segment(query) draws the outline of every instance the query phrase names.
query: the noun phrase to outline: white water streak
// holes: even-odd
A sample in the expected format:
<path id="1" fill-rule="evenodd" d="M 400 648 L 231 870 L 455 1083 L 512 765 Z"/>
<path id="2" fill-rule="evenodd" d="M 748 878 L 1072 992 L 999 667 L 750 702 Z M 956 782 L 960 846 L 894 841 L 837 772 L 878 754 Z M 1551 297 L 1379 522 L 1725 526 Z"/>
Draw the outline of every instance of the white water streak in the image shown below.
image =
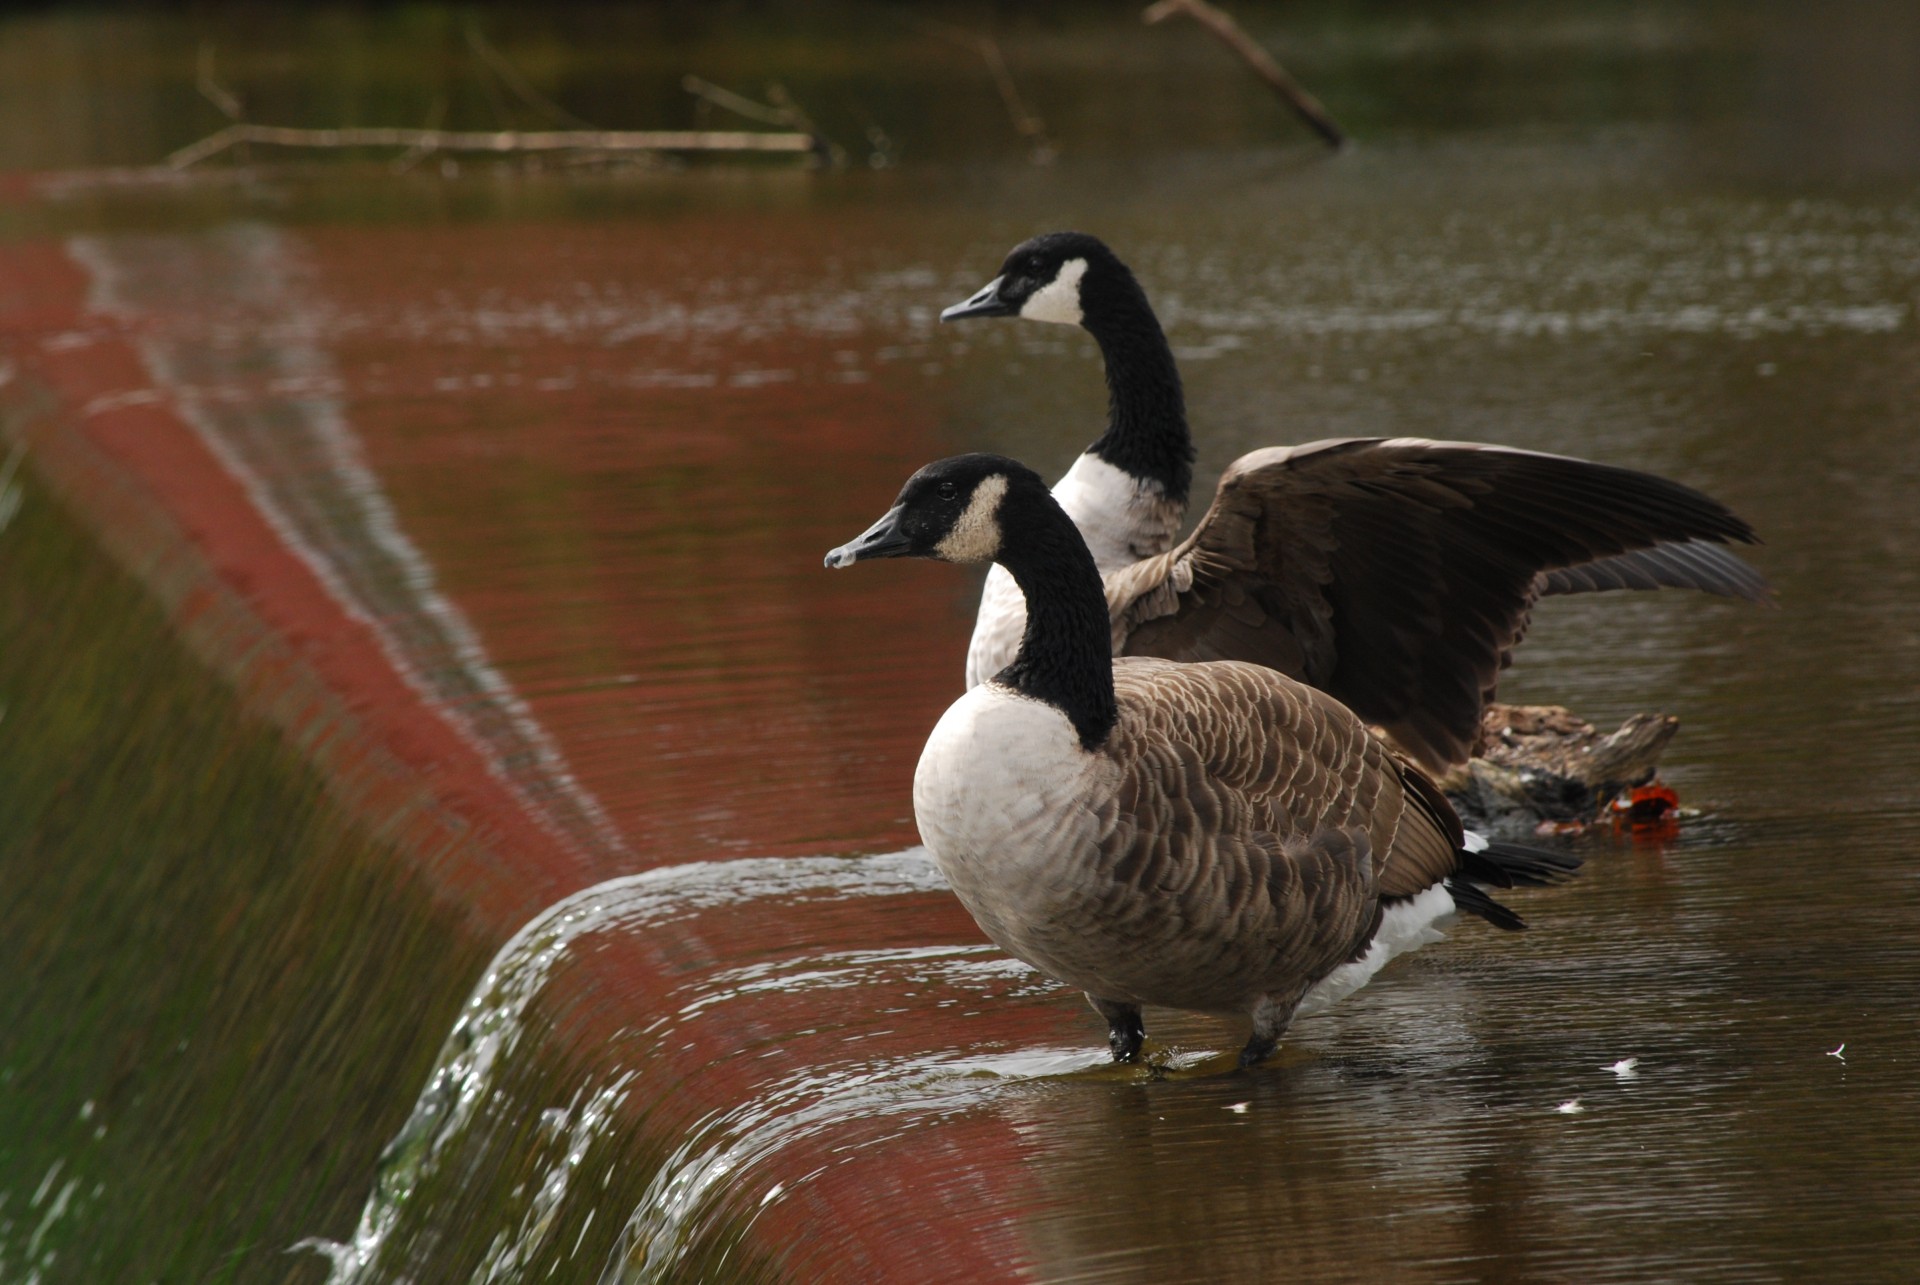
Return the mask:
<path id="1" fill-rule="evenodd" d="M 361 1285 L 384 1277 L 375 1269 L 411 1195 L 437 1168 L 449 1145 L 464 1136 L 496 1089 L 498 1079 L 524 1034 L 528 1007 L 545 986 L 554 969 L 584 937 L 611 932 L 636 933 L 693 912 L 774 897 L 813 896 L 890 896 L 941 890 L 946 887 L 924 848 L 865 858 L 759 858 L 669 866 L 605 882 L 569 896 L 535 917 L 496 954 L 443 1044 L 441 1055 L 406 1124 L 384 1151 L 381 1176 L 348 1243 L 309 1239 L 296 1246 L 324 1254 L 333 1262 L 328 1285 Z M 577 1115 L 567 1154 L 583 1150 L 605 1124 L 629 1085 L 624 1076 L 588 1099 L 590 1109 Z M 489 1262 L 522 1262 L 539 1246 L 513 1247 L 530 1235 L 545 1238 L 547 1225 L 531 1211 L 521 1221 L 519 1234 L 495 1244 Z M 548 1171 L 556 1206 L 574 1170 Z"/>
<path id="2" fill-rule="evenodd" d="M 460 674 L 507 723 L 517 746 L 484 729 L 470 700 L 455 700 L 352 583 L 353 571 L 324 554 L 282 504 L 277 490 L 246 461 L 237 434 L 207 407 L 169 343 L 147 334 L 134 341 L 154 381 L 171 395 L 183 418 L 246 492 L 257 511 L 351 617 L 367 628 L 396 672 L 477 752 L 492 774 L 514 792 L 537 823 L 567 843 L 585 840 L 605 853 L 623 854 L 628 847 L 602 805 L 573 775 L 553 739 L 491 661 L 465 614 L 441 591 L 430 563 L 406 533 L 336 400 L 311 393 L 315 386 L 338 387 L 322 350 L 287 337 L 301 333 L 297 320 L 313 309 L 297 296 L 295 254 L 278 230 L 249 224 L 178 247 L 177 254 L 211 250 L 234 260 L 224 279 L 244 283 L 246 305 L 265 308 L 284 324 L 261 327 L 280 336 L 270 353 L 277 366 L 307 375 L 301 396 L 286 403 L 326 466 L 326 476 L 288 479 L 292 485 L 330 489 L 347 499 L 361 536 L 397 569 L 414 611 L 455 660 Z M 168 252 L 144 239 L 131 245 L 106 238 L 78 237 L 69 242 L 69 251 L 91 274 L 89 308 L 99 313 L 136 320 L 144 311 L 130 280 L 143 259 Z M 565 824 L 542 795 L 557 794 L 587 819 L 590 832 L 584 837 Z M 515 771 L 509 761 L 527 754 L 534 760 L 531 771 Z"/>

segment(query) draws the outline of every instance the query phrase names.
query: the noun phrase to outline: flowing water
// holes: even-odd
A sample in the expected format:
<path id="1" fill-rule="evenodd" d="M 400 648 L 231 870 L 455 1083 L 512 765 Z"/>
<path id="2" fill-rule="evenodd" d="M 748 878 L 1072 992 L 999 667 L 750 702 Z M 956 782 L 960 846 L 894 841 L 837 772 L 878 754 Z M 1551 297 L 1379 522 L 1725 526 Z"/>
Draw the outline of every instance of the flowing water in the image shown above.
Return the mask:
<path id="1" fill-rule="evenodd" d="M 1908 1280 L 1920 1258 L 1920 789 L 1920 63 L 1920 22 L 1895 3 L 1791 8 L 1550 5 L 1237 7 L 1363 140 L 1328 159 L 1199 32 L 1138 26 L 1132 9 L 809 8 L 38 13 L 0 21 L 0 386 L 0 1226 L 3 1281 Z M 1004 322 L 938 326 L 1020 237 L 1058 225 L 1098 231 L 1137 267 L 1188 378 L 1204 488 L 1246 448 L 1382 432 L 1499 441 L 1654 469 L 1722 496 L 1760 529 L 1780 611 L 1663 593 L 1547 603 L 1503 690 L 1611 721 L 1657 707 L 1683 720 L 1664 773 L 1698 815 L 1663 841 L 1590 835 L 1579 882 L 1513 898 L 1536 930 L 1513 938 L 1469 924 L 1294 1033 L 1266 1068 L 1220 1073 L 1242 1033 L 1198 1017 L 1151 1013 L 1152 1068 L 1113 1068 L 1085 1004 L 987 946 L 916 844 L 907 789 L 920 741 L 959 686 L 974 582 L 954 568 L 892 563 L 828 575 L 819 555 L 867 525 L 915 466 L 956 449 L 999 449 L 1058 472 L 1100 427 L 1098 356 L 1080 333 Z M 283 124 L 550 125 L 542 96 L 603 127 L 731 125 L 680 90 L 686 72 L 754 93 L 778 79 L 847 153 L 847 166 L 266 155 L 177 175 L 146 167 L 223 123 L 196 87 L 201 47 L 254 119 Z M 1017 133 L 979 51 L 952 31 L 992 33 L 1040 133 Z"/>

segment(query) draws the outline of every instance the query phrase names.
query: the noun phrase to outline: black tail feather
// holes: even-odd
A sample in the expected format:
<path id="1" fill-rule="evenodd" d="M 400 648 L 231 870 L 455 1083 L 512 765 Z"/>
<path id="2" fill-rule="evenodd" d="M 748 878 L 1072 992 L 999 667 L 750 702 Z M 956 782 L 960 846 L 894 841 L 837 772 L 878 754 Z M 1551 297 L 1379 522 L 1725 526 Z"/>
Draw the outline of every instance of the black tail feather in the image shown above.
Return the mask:
<path id="1" fill-rule="evenodd" d="M 1564 882 L 1572 878 L 1583 863 L 1582 858 L 1572 854 L 1501 842 L 1491 842 L 1483 852 L 1461 852 L 1459 875 L 1476 883 L 1504 888 L 1524 886 L 1547 886 Z"/>
<path id="2" fill-rule="evenodd" d="M 1509 908 L 1497 902 L 1482 889 L 1459 878 L 1449 878 L 1445 884 L 1459 911 L 1482 918 L 1496 927 L 1509 931 L 1521 931 L 1527 927 L 1525 921 Z"/>
<path id="3" fill-rule="evenodd" d="M 1493 899 L 1480 885 L 1510 888 L 1525 886 L 1547 886 L 1569 880 L 1584 862 L 1576 855 L 1502 842 L 1490 842 L 1484 850 L 1476 852 L 1463 849 L 1459 855 L 1459 871 L 1445 884 L 1459 911 L 1475 915 L 1504 930 L 1519 931 L 1528 927 L 1520 915 Z"/>

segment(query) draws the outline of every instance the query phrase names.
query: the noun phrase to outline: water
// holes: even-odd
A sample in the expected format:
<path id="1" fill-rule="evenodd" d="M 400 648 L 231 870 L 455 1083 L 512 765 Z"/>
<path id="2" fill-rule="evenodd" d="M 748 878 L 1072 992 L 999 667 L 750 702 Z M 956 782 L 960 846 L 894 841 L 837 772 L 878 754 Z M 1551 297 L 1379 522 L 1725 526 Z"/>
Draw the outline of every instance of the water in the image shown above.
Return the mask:
<path id="1" fill-rule="evenodd" d="M 699 124 L 677 81 L 688 70 L 748 91 L 778 77 L 850 153 L 850 167 L 388 167 L 385 156 L 164 177 L 134 169 L 221 123 L 193 88 L 199 44 L 258 119 L 297 125 L 413 121 L 540 123 L 476 74 L 459 12 L 10 17 L 0 187 L 0 409 L 17 456 L 0 477 L 0 976 L 0 1279 L 15 1280 L 1905 1280 L 1917 1252 L 1915 748 L 1920 742 L 1920 435 L 1915 384 L 1920 222 L 1905 8 L 1860 3 L 1810 29 L 1783 8 L 1244 9 L 1364 142 L 1330 162 L 1204 39 L 1092 7 L 992 27 L 1060 159 L 1035 167 L 974 55 L 886 11 L 484 15 L 488 37 L 568 110 L 610 127 Z M 1548 603 L 1503 690 L 1613 720 L 1650 707 L 1681 716 L 1666 776 L 1703 815 L 1665 845 L 1591 837 L 1580 882 L 1520 898 L 1537 931 L 1515 939 L 1465 927 L 1294 1034 L 1268 1069 L 1219 1074 L 1241 1034 L 1202 1018 L 1152 1013 L 1153 1068 L 1112 1068 L 1085 1005 L 988 947 L 915 846 L 907 788 L 921 738 L 958 689 L 973 583 L 954 569 L 901 563 L 824 574 L 818 556 L 867 525 L 914 466 L 955 449 L 998 448 L 1057 472 L 1098 429 L 1103 398 L 1091 343 L 1052 327 L 935 324 L 1024 234 L 1070 224 L 1105 235 L 1144 277 L 1186 370 L 1204 485 L 1254 445 L 1378 431 L 1499 441 L 1653 468 L 1722 496 L 1760 528 L 1781 611 L 1658 594 Z M 916 10 L 979 31 L 988 16 Z"/>

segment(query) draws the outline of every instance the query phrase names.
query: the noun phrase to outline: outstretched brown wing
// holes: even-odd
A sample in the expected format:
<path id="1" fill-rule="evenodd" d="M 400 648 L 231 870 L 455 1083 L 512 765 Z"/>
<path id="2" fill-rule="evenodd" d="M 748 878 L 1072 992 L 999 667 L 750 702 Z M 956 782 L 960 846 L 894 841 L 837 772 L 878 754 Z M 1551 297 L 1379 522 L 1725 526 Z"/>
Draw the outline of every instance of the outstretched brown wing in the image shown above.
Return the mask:
<path id="1" fill-rule="evenodd" d="M 1665 544 L 1573 566 L 1543 572 L 1535 579 L 1540 596 L 1616 590 L 1647 590 L 1672 587 L 1697 589 L 1723 596 L 1742 598 L 1758 604 L 1771 604 L 1771 586 L 1753 567 L 1723 545 L 1700 539 Z"/>
<path id="2" fill-rule="evenodd" d="M 1724 506 L 1689 487 L 1633 470 L 1511 448 L 1415 439 L 1345 439 L 1251 452 L 1230 466 L 1204 519 L 1181 546 L 1108 577 L 1117 651 L 1180 660 L 1241 659 L 1263 664 L 1326 691 L 1393 736 L 1420 763 L 1437 770 L 1468 757 L 1485 703 L 1538 595 L 1670 584 L 1764 600 L 1766 583 L 1721 544 L 1758 542 L 1753 530 Z"/>

